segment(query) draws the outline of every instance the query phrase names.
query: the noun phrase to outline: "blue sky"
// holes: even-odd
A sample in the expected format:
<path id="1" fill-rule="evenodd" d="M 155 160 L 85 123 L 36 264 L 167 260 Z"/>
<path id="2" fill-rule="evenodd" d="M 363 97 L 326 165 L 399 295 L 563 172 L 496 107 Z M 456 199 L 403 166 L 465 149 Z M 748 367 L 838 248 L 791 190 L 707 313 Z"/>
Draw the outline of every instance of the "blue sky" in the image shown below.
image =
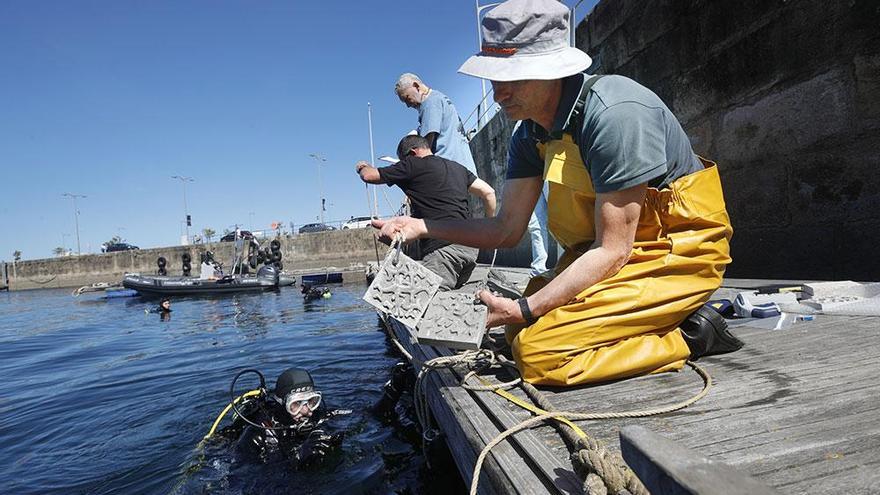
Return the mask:
<path id="1" fill-rule="evenodd" d="M 457 73 L 458 66 L 477 49 L 474 3 L 468 0 L 442 1 L 283 2 L 265 1 L 53 1 L 5 0 L 0 5 L 0 168 L 4 180 L 0 204 L 0 259 L 10 260 L 13 250 L 21 250 L 25 259 L 50 257 L 56 245 L 76 249 L 73 206 L 65 191 L 89 196 L 79 201 L 81 250 L 96 252 L 102 242 L 117 234 L 144 248 L 179 243 L 183 216 L 182 187 L 171 175 L 192 176 L 196 182 L 187 185 L 187 200 L 195 232 L 207 226 L 219 232 L 235 224 L 262 229 L 274 221 L 312 223 L 319 213 L 318 170 L 310 152 L 327 157 L 321 176 L 329 207 L 324 219 L 334 220 L 370 214 L 365 189 L 352 170 L 356 160 L 370 158 L 366 102 L 372 102 L 375 155 L 392 154 L 400 137 L 416 126 L 417 114 L 398 101 L 392 87 L 400 72 L 413 72 L 452 98 L 464 119 L 480 100 L 480 81 Z M 386 215 L 402 196 L 395 188 L 379 189 L 379 212 Z M 588 0 L 578 8 L 579 20 L 595 2 Z"/>

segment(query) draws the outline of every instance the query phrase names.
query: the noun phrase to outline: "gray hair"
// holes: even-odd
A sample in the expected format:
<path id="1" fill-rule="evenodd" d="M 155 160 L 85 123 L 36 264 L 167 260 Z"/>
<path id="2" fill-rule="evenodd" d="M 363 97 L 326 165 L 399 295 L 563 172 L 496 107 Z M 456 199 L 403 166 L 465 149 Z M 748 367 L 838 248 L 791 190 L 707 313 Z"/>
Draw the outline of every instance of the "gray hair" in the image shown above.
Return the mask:
<path id="1" fill-rule="evenodd" d="M 395 92 L 398 93 L 404 88 L 410 85 L 415 82 L 422 84 L 424 84 L 420 78 L 416 74 L 410 73 L 404 73 L 400 75 L 395 85 Z"/>

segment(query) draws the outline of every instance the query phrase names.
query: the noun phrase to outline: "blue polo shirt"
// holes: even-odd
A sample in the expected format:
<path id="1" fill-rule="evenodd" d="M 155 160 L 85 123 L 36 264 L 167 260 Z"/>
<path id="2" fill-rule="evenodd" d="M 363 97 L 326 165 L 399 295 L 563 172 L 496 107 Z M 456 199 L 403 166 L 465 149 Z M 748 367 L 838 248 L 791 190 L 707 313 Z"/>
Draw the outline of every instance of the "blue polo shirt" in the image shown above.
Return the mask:
<path id="1" fill-rule="evenodd" d="M 475 165 L 459 114 L 450 99 L 444 94 L 436 90 L 432 89 L 427 97 L 419 106 L 419 135 L 426 136 L 430 133 L 434 132 L 438 133 L 434 151 L 437 156 L 459 163 L 472 173 L 477 174 Z"/>
<path id="2" fill-rule="evenodd" d="M 604 76 L 591 87 L 584 106 L 581 129 L 573 129 L 578 119 L 572 118 L 575 104 L 583 86 L 590 76 L 577 74 L 564 79 L 560 104 L 554 119 L 553 128 L 549 132 L 533 121 L 522 121 L 510 141 L 507 179 L 542 176 L 545 162 L 539 156 L 536 144 L 560 138 L 563 132 L 579 133 L 575 138 L 596 192 L 603 193 L 616 191 L 645 183 L 651 187 L 662 188 L 678 178 L 703 168 L 678 120 L 656 94 L 629 78 L 615 75 Z"/>

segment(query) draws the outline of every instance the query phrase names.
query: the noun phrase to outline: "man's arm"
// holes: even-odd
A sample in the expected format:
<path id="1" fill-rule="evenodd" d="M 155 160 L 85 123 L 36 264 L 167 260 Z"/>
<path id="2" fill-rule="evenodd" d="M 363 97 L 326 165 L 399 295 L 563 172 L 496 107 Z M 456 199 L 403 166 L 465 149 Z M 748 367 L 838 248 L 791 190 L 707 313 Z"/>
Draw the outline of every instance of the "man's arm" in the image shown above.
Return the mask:
<path id="1" fill-rule="evenodd" d="M 526 299 L 533 316 L 538 317 L 571 301 L 580 292 L 602 280 L 618 272 L 627 262 L 631 253 L 637 227 L 647 188 L 645 183 L 624 190 L 597 194 L 595 218 L 596 230 L 596 239 L 588 250 L 543 288 Z M 524 322 L 519 306 L 515 301 L 496 297 L 484 290 L 479 295 L 489 308 L 489 317 L 486 326 L 494 326 L 506 323 L 520 323 Z"/>
<path id="2" fill-rule="evenodd" d="M 468 191 L 482 200 L 484 207 L 486 218 L 494 217 L 496 212 L 496 198 L 495 191 L 488 183 L 478 178 L 476 178 L 469 187 Z"/>
<path id="3" fill-rule="evenodd" d="M 380 184 L 384 183 L 379 173 L 377 168 L 373 167 L 364 161 L 359 161 L 356 165 L 356 171 L 359 175 L 362 181 L 372 184 Z"/>
<path id="4" fill-rule="evenodd" d="M 542 177 L 508 179 L 505 184 L 501 208 L 497 216 L 492 218 L 459 220 L 426 220 L 407 217 L 398 217 L 387 220 L 373 220 L 372 225 L 376 228 L 381 229 L 380 240 L 390 243 L 398 234 L 403 234 L 407 242 L 422 238 L 443 239 L 453 243 L 482 248 L 513 247 L 518 243 L 524 233 L 542 187 Z"/>

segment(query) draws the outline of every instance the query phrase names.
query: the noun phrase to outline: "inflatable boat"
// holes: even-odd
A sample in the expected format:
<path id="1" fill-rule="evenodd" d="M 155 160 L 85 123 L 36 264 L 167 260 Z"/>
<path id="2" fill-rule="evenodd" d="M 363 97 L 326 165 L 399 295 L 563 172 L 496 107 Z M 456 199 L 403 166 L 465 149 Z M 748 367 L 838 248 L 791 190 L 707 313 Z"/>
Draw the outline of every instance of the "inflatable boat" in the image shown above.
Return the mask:
<path id="1" fill-rule="evenodd" d="M 122 284 L 125 288 L 134 290 L 142 295 L 157 296 L 192 295 L 199 295 L 272 290 L 284 286 L 294 285 L 296 278 L 281 274 L 274 266 L 267 265 L 261 267 L 256 275 L 229 275 L 215 279 L 205 279 L 190 277 L 148 276 L 137 274 L 127 274 L 123 279 Z"/>

